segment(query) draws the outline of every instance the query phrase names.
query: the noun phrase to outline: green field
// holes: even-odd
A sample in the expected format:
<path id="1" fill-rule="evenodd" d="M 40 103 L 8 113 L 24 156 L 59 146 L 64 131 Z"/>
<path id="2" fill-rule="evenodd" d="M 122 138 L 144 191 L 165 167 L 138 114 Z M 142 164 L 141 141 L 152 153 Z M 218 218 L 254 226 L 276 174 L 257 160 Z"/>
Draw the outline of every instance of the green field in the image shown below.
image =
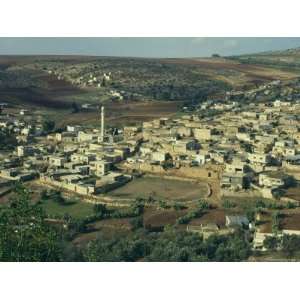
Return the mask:
<path id="1" fill-rule="evenodd" d="M 80 218 L 84 217 L 93 213 L 93 205 L 79 200 L 74 201 L 70 202 L 66 202 L 66 204 L 60 204 L 51 200 L 45 200 L 41 205 L 48 215 L 53 216 L 63 216 L 66 214 L 68 214 L 76 218 Z"/>

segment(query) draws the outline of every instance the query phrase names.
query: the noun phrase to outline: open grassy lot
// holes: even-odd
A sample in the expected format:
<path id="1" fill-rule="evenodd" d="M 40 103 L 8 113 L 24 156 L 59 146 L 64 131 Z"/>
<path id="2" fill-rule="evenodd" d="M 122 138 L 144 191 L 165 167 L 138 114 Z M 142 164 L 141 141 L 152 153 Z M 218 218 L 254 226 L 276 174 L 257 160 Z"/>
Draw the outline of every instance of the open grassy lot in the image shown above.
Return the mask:
<path id="1" fill-rule="evenodd" d="M 76 218 L 81 218 L 92 214 L 93 212 L 93 205 L 85 202 L 79 201 L 81 200 L 68 201 L 64 204 L 60 204 L 49 199 L 49 200 L 44 201 L 41 205 L 46 212 L 46 213 L 50 215 L 61 216 L 68 214 Z"/>
<path id="2" fill-rule="evenodd" d="M 156 200 L 177 201 L 186 201 L 197 200 L 204 197 L 207 192 L 207 188 L 205 184 L 186 181 L 177 180 L 152 177 L 144 177 L 135 179 L 129 183 L 124 186 L 113 191 L 108 194 L 112 196 L 117 196 L 135 199 L 139 197 L 143 198 L 147 198 L 151 197 Z"/>

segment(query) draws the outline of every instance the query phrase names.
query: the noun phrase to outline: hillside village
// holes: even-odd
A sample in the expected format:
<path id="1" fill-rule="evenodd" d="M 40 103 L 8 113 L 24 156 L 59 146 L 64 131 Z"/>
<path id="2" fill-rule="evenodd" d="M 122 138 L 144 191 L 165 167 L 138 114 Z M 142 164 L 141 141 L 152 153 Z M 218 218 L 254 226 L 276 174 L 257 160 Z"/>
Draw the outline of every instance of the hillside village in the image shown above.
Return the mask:
<path id="1" fill-rule="evenodd" d="M 240 102 L 235 98 L 259 93 L 274 89 L 281 85 L 281 81 L 275 81 L 257 89 L 244 92 L 227 92 L 223 100 L 206 100 L 194 107 L 192 112 L 182 112 L 173 117 L 156 119 L 134 126 L 125 126 L 121 129 L 111 128 L 105 124 L 105 109 L 103 105 L 99 111 L 99 128 L 90 128 L 79 125 L 67 125 L 64 131 L 48 133 L 43 126 L 41 118 L 24 109 L 20 110 L 18 115 L 5 114 L 5 105 L 0 116 L 0 128 L 2 132 L 9 132 L 16 137 L 16 144 L 13 151 L 2 150 L 0 165 L 0 197 L 9 193 L 15 182 L 28 182 L 33 181 L 40 186 L 63 190 L 80 196 L 85 201 L 93 203 L 129 203 L 135 199 L 108 196 L 108 192 L 116 190 L 141 176 L 152 176 L 197 182 L 204 182 L 207 186 L 207 193 L 203 197 L 218 207 L 224 198 L 237 199 L 268 199 L 284 205 L 298 207 L 300 199 L 298 195 L 300 190 L 297 182 L 300 178 L 300 138 L 299 123 L 300 101 L 296 92 L 272 101 Z M 272 228 L 265 225 L 253 227 L 255 223 L 242 214 L 224 215 L 224 220 L 219 223 L 213 220 L 206 224 L 194 224 L 192 220 L 186 230 L 208 234 L 229 232 L 226 227 L 230 228 L 234 225 L 247 225 L 254 231 L 254 248 L 263 250 L 263 242 L 266 237 L 272 235 Z M 300 234 L 300 226 L 281 228 L 282 232 L 289 232 Z M 263 212 L 254 218 L 262 218 Z M 292 196 L 290 190 L 296 191 Z"/>

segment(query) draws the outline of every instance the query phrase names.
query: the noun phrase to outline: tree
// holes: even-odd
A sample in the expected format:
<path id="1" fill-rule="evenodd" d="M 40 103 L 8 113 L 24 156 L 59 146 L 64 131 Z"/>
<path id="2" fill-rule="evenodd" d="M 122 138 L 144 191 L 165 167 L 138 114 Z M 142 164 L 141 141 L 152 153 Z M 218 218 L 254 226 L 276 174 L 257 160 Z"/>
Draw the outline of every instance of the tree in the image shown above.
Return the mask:
<path id="1" fill-rule="evenodd" d="M 280 227 L 280 220 L 281 216 L 279 212 L 277 211 L 275 211 L 272 215 L 272 232 L 277 233 L 279 231 Z"/>
<path id="2" fill-rule="evenodd" d="M 53 131 L 55 127 L 55 122 L 52 120 L 44 120 L 43 124 L 42 122 L 43 130 L 43 131 L 47 133 Z"/>
<path id="3" fill-rule="evenodd" d="M 267 236 L 264 241 L 263 244 L 266 249 L 271 250 L 277 250 L 280 244 L 280 241 L 278 237 L 274 236 Z"/>
<path id="4" fill-rule="evenodd" d="M 182 203 L 175 202 L 173 205 L 173 209 L 177 211 L 178 211 L 182 210 L 186 208 Z"/>
<path id="5" fill-rule="evenodd" d="M 250 209 L 246 211 L 246 216 L 250 222 L 253 222 L 255 219 L 255 211 L 252 209 Z"/>
<path id="6" fill-rule="evenodd" d="M 66 203 L 66 202 L 63 196 L 62 195 L 61 191 L 53 190 L 51 193 L 50 199 L 51 198 L 54 202 L 58 202 L 57 203 L 62 205 Z"/>
<path id="7" fill-rule="evenodd" d="M 105 204 L 101 204 L 102 203 L 98 204 L 95 204 L 93 207 L 94 213 L 99 216 L 104 216 L 108 212 L 107 208 Z"/>
<path id="8" fill-rule="evenodd" d="M 78 113 L 79 111 L 79 107 L 77 103 L 76 102 L 72 102 L 72 113 Z"/>
<path id="9" fill-rule="evenodd" d="M 210 209 L 211 207 L 211 206 L 206 200 L 200 199 L 198 205 L 199 209 Z"/>
<path id="10" fill-rule="evenodd" d="M 0 129 L 0 150 L 13 150 L 18 143 L 16 138 L 14 134 L 8 129 L 6 128 L 2 128 L 4 129 Z"/>
<path id="11" fill-rule="evenodd" d="M 288 256 L 286 257 L 293 257 L 295 253 L 295 252 L 299 251 L 300 247 L 300 237 L 296 235 L 284 235 L 282 241 L 282 248 L 283 252 Z"/>
<path id="12" fill-rule="evenodd" d="M 60 231 L 54 227 L 52 227 L 45 221 L 46 215 L 39 205 L 35 204 L 31 204 L 29 191 L 21 185 L 18 184 L 15 188 L 14 195 L 7 208 L 1 209 L 0 214 L 0 261 L 62 261 L 63 244 L 62 235 Z"/>
<path id="13" fill-rule="evenodd" d="M 225 199 L 222 204 L 223 208 L 228 209 L 235 207 L 236 205 L 235 203 L 227 199 Z"/>
<path id="14" fill-rule="evenodd" d="M 143 216 L 140 216 L 136 217 L 130 220 L 130 223 L 132 227 L 132 230 L 135 230 L 143 227 L 144 225 Z"/>

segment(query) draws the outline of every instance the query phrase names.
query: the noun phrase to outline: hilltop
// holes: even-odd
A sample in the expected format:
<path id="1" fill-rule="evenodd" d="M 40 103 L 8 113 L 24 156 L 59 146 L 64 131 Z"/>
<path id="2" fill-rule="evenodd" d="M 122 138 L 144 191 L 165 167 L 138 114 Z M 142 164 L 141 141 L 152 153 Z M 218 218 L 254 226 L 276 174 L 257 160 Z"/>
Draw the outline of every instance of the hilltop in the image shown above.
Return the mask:
<path id="1" fill-rule="evenodd" d="M 97 116 L 96 110 L 100 102 L 105 103 L 112 118 L 119 118 L 118 122 L 129 118 L 141 120 L 146 120 L 158 114 L 165 116 L 172 114 L 179 110 L 181 106 L 200 102 L 208 98 L 222 99 L 226 91 L 251 89 L 270 81 L 279 79 L 283 81 L 288 81 L 297 78 L 300 65 L 300 48 L 281 51 L 231 57 L 193 58 L 180 59 L 176 58 L 163 59 L 124 57 L 71 56 L 57 56 L 53 55 L 39 56 L 0 56 L 0 103 L 7 103 L 11 105 L 22 106 L 32 109 L 41 109 L 54 113 L 55 117 L 70 121 L 74 118 L 78 119 L 79 115 L 71 114 L 75 103 L 80 111 L 80 118 L 85 121 L 96 120 Z M 147 114 L 150 106 L 151 115 Z"/>
<path id="2" fill-rule="evenodd" d="M 254 54 L 243 55 L 234 57 L 232 59 L 241 63 L 248 64 L 252 65 L 255 64 L 266 67 L 266 66 L 275 69 L 279 69 L 292 72 L 299 72 L 300 68 L 300 48 L 295 48 L 291 49 L 276 51 L 272 51 Z"/>

